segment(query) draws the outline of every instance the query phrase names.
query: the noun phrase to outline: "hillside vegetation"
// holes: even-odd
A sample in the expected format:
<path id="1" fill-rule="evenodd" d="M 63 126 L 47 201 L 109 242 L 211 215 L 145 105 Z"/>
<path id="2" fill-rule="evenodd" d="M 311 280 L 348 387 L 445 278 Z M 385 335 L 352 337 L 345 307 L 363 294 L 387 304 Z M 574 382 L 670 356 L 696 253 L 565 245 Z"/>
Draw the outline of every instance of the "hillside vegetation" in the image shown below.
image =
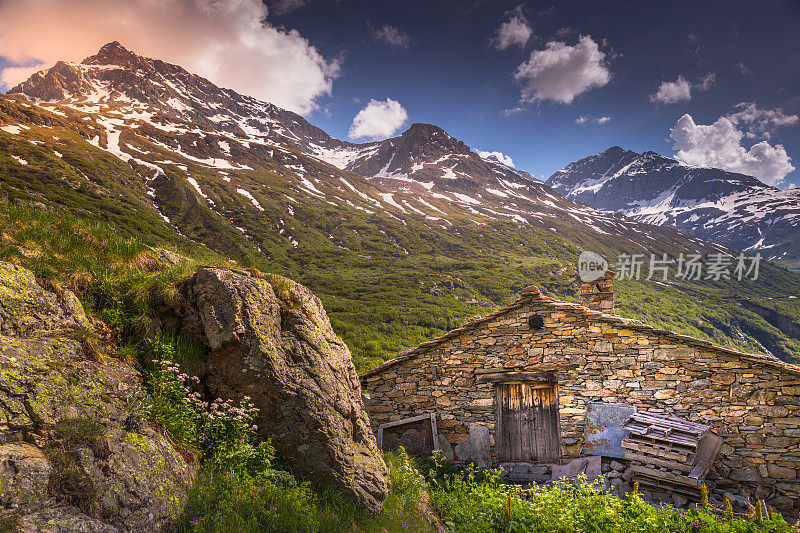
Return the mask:
<path id="1" fill-rule="evenodd" d="M 242 144 L 227 157 L 218 147 L 219 134 L 206 133 L 203 137 L 143 125 L 136 129 L 122 128 L 121 143 L 159 163 L 163 176 L 133 160 L 127 163 L 102 148 L 109 135 L 93 114 L 63 106 L 55 113 L 35 105 L 0 96 L 0 123 L 28 125 L 16 135 L 0 128 L 0 201 L 0 223 L 7 237 L 5 254 L 38 271 L 59 271 L 100 280 L 93 283 L 130 285 L 140 274 L 117 269 L 114 254 L 140 252 L 147 246 L 165 247 L 198 261 L 235 261 L 238 266 L 287 276 L 309 287 L 322 299 L 336 332 L 348 343 L 359 372 L 370 368 L 473 317 L 514 300 L 519 289 L 534 283 L 547 295 L 574 301 L 573 266 L 581 250 L 599 251 L 612 262 L 619 253 L 677 253 L 697 250 L 707 253 L 718 251 L 710 243 L 691 239 L 668 228 L 640 225 L 641 236 L 623 228 L 615 235 L 566 218 L 550 217 L 538 225 L 485 217 L 434 199 L 432 205 L 446 213 L 450 225 L 418 215 L 380 210 L 362 197 L 383 198 L 369 181 L 290 148 Z M 618 312 L 624 316 L 745 351 L 770 352 L 789 362 L 800 355 L 800 341 L 789 325 L 800 323 L 800 302 L 790 297 L 800 294 L 800 275 L 763 263 L 758 282 L 616 281 Z M 75 250 L 60 250 L 59 237 L 67 234 L 66 244 L 76 239 L 61 218 L 80 225 L 103 224 L 131 249 L 100 248 L 77 243 Z M 232 157 L 244 168 L 220 173 L 169 150 L 169 145 L 191 152 L 193 158 Z M 291 168 L 302 166 L 333 203 L 298 186 Z M 37 233 L 54 244 L 41 243 L 41 257 L 26 256 L 17 246 Z M 748 302 L 778 309 L 779 321 L 757 311 Z M 259 207 L 237 191 L 237 187 L 250 192 Z M 193 178 L 207 198 L 202 198 L 187 177 Z M 23 212 L 21 206 L 39 206 Z M 340 185 L 345 179 L 354 189 Z"/>
<path id="2" fill-rule="evenodd" d="M 125 423 L 132 429 L 147 423 L 168 433 L 185 455 L 203 463 L 176 528 L 180 531 L 283 532 L 312 531 L 432 531 L 429 500 L 452 531 L 642 531 L 700 531 L 734 532 L 789 531 L 780 517 L 727 517 L 701 509 L 687 512 L 653 508 L 636 495 L 620 499 L 591 486 L 577 490 L 566 484 L 527 490 L 503 484 L 497 473 L 479 474 L 472 470 L 458 472 L 435 462 L 414 463 L 402 451 L 386 454 L 393 489 L 380 516 L 368 517 L 333 492 L 294 477 L 268 442 L 259 441 L 252 426 L 252 407 L 218 404 L 210 418 L 201 414 L 208 410 L 193 393 L 193 373 L 202 368 L 206 350 L 195 341 L 172 333 L 168 305 L 175 296 L 175 282 L 192 273 L 199 262 L 233 265 L 199 247 L 194 258 L 150 246 L 142 240 L 131 237 L 102 222 L 87 220 L 62 211 L 4 204 L 0 206 L 0 259 L 31 268 L 46 287 L 73 289 L 81 298 L 89 314 L 94 316 L 98 335 L 87 335 L 82 339 L 104 356 L 127 358 L 141 368 L 146 393 L 131 401 Z M 14 531 L 13 515 L 0 517 L 0 531 Z M 80 432 L 95 427 L 81 421 Z"/>

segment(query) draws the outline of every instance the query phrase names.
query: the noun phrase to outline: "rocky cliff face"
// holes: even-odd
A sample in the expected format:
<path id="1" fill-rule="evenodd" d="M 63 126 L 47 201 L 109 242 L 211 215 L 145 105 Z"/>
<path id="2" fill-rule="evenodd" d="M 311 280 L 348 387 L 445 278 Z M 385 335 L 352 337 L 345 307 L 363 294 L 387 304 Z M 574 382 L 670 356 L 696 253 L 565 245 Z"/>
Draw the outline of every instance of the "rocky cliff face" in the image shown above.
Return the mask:
<path id="1" fill-rule="evenodd" d="M 248 395 L 260 410 L 257 424 L 262 435 L 270 439 L 284 457 L 290 460 L 295 472 L 315 482 L 334 486 L 372 512 L 378 513 L 388 492 L 388 474 L 364 409 L 359 381 L 347 346 L 334 333 L 320 300 L 307 288 L 283 278 L 264 279 L 229 270 L 205 267 L 197 272 L 184 288 L 186 303 L 181 312 L 186 332 L 202 338 L 211 349 L 207 385 L 218 397 L 238 399 Z"/>
<path id="2" fill-rule="evenodd" d="M 98 357 L 85 348 L 91 325 L 77 299 L 70 291 L 49 291 L 40 286 L 31 272 L 8 263 L 0 263 L 0 468 L 0 514 L 19 523 L 25 531 L 155 531 L 170 523 L 179 513 L 194 471 L 165 436 L 147 428 L 132 432 L 125 429 L 128 403 L 140 385 L 137 370 L 118 359 Z"/>

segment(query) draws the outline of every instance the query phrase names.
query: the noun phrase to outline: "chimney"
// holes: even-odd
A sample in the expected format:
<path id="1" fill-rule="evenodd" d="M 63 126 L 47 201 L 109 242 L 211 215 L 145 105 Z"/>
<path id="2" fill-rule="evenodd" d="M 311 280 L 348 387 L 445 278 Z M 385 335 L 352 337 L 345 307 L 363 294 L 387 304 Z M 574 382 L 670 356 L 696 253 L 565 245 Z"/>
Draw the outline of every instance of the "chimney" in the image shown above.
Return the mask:
<path id="1" fill-rule="evenodd" d="M 587 282 L 578 277 L 577 280 L 581 298 L 581 302 L 583 306 L 589 309 L 607 314 L 615 314 L 614 305 L 613 279 L 615 272 L 608 269 L 601 278 Z"/>

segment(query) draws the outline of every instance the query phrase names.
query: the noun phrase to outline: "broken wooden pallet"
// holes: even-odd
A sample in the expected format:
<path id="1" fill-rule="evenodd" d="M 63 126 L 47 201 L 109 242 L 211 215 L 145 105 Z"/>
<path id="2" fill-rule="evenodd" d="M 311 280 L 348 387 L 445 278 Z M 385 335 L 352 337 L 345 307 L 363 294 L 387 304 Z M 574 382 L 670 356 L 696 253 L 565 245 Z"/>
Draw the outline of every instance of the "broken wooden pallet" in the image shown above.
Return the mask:
<path id="1" fill-rule="evenodd" d="M 632 414 L 622 427 L 630 432 L 622 443 L 626 459 L 631 460 L 631 469 L 640 485 L 651 490 L 675 493 L 695 499 L 699 497 L 700 489 L 722 442 L 711 430 L 711 426 L 695 423 L 677 418 L 640 411 Z"/>

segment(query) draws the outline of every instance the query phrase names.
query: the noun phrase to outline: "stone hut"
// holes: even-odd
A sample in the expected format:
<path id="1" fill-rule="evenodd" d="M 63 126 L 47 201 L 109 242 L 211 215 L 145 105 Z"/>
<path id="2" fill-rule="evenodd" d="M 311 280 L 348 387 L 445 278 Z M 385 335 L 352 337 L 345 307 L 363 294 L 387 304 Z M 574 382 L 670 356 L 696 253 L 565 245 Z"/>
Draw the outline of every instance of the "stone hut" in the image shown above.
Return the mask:
<path id="1" fill-rule="evenodd" d="M 723 442 L 707 477 L 712 494 L 734 496 L 741 501 L 762 499 L 779 510 L 800 509 L 800 368 L 768 356 L 744 353 L 613 315 L 611 277 L 606 276 L 601 287 L 579 287 L 586 306 L 543 297 L 536 287 L 527 287 L 516 302 L 402 353 L 361 377 L 372 427 L 426 413 L 434 413 L 439 433 L 453 446 L 468 440 L 478 424 L 488 430 L 492 464 L 518 461 L 560 463 L 581 456 L 585 434 L 587 407 L 590 402 L 626 404 L 652 412 L 710 425 Z M 527 435 L 513 436 L 502 428 L 509 425 L 509 405 L 534 404 L 539 424 L 529 424 Z"/>

